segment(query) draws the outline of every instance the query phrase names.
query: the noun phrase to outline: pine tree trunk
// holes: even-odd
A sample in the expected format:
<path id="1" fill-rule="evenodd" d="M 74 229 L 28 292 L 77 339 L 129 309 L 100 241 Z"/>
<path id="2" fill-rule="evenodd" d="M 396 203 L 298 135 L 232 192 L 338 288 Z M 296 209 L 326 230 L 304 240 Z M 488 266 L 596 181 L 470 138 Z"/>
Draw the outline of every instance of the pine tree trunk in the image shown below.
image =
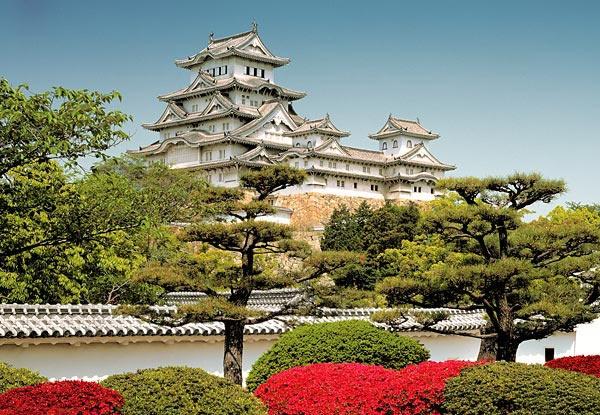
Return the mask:
<path id="1" fill-rule="evenodd" d="M 500 305 L 498 313 L 499 326 L 497 336 L 497 343 L 496 360 L 500 361 L 515 362 L 519 343 L 514 334 L 514 314 L 507 298 L 504 296 L 500 301 Z"/>
<path id="2" fill-rule="evenodd" d="M 496 355 L 496 360 L 501 361 L 511 362 L 515 362 L 517 353 L 518 345 L 517 343 L 511 340 L 506 341 L 499 341 L 497 350 Z"/>
<path id="3" fill-rule="evenodd" d="M 224 372 L 224 377 L 229 380 L 241 386 L 243 381 L 242 368 L 243 347 L 244 327 L 245 325 L 243 321 L 225 321 L 224 358 L 223 362 Z"/>
<path id="4" fill-rule="evenodd" d="M 497 337 L 486 337 L 481 340 L 479 352 L 477 360 L 483 360 L 492 361 L 496 360 L 497 350 Z M 492 325 L 488 323 L 488 325 L 481 330 L 481 334 L 491 334 L 496 333 Z"/>

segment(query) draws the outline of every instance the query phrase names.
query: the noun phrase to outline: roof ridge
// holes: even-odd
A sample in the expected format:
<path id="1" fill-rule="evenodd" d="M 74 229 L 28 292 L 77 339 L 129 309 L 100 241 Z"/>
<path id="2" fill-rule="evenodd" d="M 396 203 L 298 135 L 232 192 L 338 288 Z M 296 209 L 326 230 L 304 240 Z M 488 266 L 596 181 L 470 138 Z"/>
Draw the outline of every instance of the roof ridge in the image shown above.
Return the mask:
<path id="1" fill-rule="evenodd" d="M 209 41 L 208 45 L 210 46 L 211 44 L 223 42 L 229 40 L 238 38 L 246 36 L 252 33 L 256 33 L 252 30 L 248 30 L 250 31 L 243 32 L 236 34 L 227 36 L 220 38 L 214 38 Z"/>
<path id="2" fill-rule="evenodd" d="M 344 148 L 352 149 L 353 150 L 357 150 L 367 152 L 386 155 L 385 154 L 383 151 L 379 150 L 368 149 L 350 146 L 344 145 L 340 145 Z"/>

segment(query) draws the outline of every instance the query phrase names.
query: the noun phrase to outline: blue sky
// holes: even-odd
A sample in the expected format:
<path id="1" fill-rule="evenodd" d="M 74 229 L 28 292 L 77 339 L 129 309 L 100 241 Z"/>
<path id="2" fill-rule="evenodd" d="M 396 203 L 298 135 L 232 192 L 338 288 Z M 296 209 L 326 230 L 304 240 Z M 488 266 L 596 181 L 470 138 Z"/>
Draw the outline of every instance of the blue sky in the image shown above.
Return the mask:
<path id="1" fill-rule="evenodd" d="M 164 107 L 155 97 L 182 87 L 189 79 L 187 71 L 174 67 L 173 60 L 203 49 L 211 30 L 218 37 L 247 30 L 255 18 L 262 38 L 274 53 L 292 58 L 292 63 L 278 71 L 277 83 L 308 92 L 308 96 L 296 104 L 297 111 L 312 118 L 328 112 L 338 127 L 352 132 L 347 144 L 365 147 L 375 146 L 366 136 L 382 125 L 389 113 L 406 118 L 419 117 L 423 125 L 443 135 L 431 148 L 442 160 L 459 166 L 454 175 L 498 175 L 518 171 L 538 171 L 549 177 L 566 179 L 570 191 L 560 201 L 600 202 L 599 172 L 600 132 L 600 2 L 592 1 L 409 1 L 372 2 L 196 1 L 85 1 L 3 0 L 0 4 L 0 74 L 14 83 L 28 83 L 34 91 L 56 86 L 121 91 L 125 98 L 119 108 L 135 117 L 128 129 L 133 139 L 115 152 L 150 143 L 158 138 L 138 125 L 156 120 Z"/>

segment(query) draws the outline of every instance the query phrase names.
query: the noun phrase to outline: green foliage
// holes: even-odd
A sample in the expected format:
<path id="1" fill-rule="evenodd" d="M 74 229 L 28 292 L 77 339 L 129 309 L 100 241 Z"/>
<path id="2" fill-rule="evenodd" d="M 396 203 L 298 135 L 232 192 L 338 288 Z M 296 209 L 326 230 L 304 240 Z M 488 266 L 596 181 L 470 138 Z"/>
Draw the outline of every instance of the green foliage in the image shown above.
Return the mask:
<path id="1" fill-rule="evenodd" d="M 344 203 L 334 209 L 324 229 L 321 241 L 321 249 L 324 251 L 348 251 L 357 250 L 363 245 L 360 239 L 361 229 L 355 219 L 353 214 Z M 364 205 L 363 209 L 370 209 L 364 201 Z"/>
<path id="2" fill-rule="evenodd" d="M 502 415 L 506 414 L 523 415 L 535 414 L 554 415 L 563 415 L 596 414 L 600 413 L 600 379 L 578 373 L 532 365 L 509 363 L 494 363 L 465 369 L 459 376 L 448 380 L 445 393 L 444 413 L 460 415 Z"/>
<path id="3" fill-rule="evenodd" d="M 224 373 L 226 378 L 242 384 L 242 372 L 243 329 L 245 324 L 250 324 L 262 318 L 269 319 L 272 315 L 259 316 L 245 307 L 253 290 L 267 287 L 292 285 L 296 282 L 291 278 L 282 277 L 269 271 L 265 257 L 277 254 L 306 257 L 309 249 L 306 242 L 292 240 L 292 227 L 262 220 L 264 216 L 274 213 L 274 208 L 265 200 L 275 192 L 291 186 L 301 184 L 305 176 L 305 172 L 283 165 L 276 165 L 250 171 L 242 175 L 240 179 L 245 191 L 233 189 L 207 188 L 202 195 L 202 214 L 191 219 L 191 223 L 180 235 L 181 239 L 196 248 L 200 243 L 209 245 L 222 252 L 227 264 L 219 264 L 220 258 L 202 258 L 187 254 L 160 261 L 154 261 L 140 273 L 141 279 L 168 288 L 200 290 L 213 297 L 193 306 L 182 308 L 171 320 L 154 314 L 147 308 L 130 312 L 163 323 L 179 324 L 188 321 L 219 320 L 225 323 Z M 287 304 L 280 312 L 290 313 L 296 304 Z M 218 288 L 227 288 L 227 296 L 217 293 Z M 203 265 L 208 272 L 201 272 Z"/>
<path id="4" fill-rule="evenodd" d="M 125 404 L 122 410 L 123 415 L 177 415 L 181 414 L 192 415 L 264 415 L 268 413 L 259 400 L 239 387 L 222 378 L 210 374 L 200 369 L 180 367 L 166 367 L 162 368 L 141 370 L 137 372 L 110 376 L 102 382 L 103 386 L 116 390 L 121 393 L 125 400 Z"/>
<path id="5" fill-rule="evenodd" d="M 503 178 L 478 178 L 446 179 L 438 185 L 453 192 L 448 197 L 432 202 L 424 217 L 424 229 L 439 236 L 427 238 L 424 244 L 403 243 L 400 249 L 386 252 L 378 258 L 382 267 L 381 272 L 388 277 L 377 284 L 377 289 L 394 305 L 409 304 L 428 307 L 484 308 L 490 321 L 486 333 L 494 333 L 498 360 L 515 360 L 517 346 L 523 341 L 543 338 L 558 330 L 570 331 L 578 324 L 595 318 L 591 304 L 600 297 L 600 279 L 594 269 L 598 261 L 600 244 L 600 216 L 592 209 L 573 209 L 556 208 L 548 215 L 529 222 L 522 221 L 527 209 L 537 202 L 550 202 L 566 188 L 562 181 L 544 179 L 538 174 L 516 174 Z"/>
<path id="6" fill-rule="evenodd" d="M 416 234 L 420 215 L 418 207 L 413 204 L 398 206 L 388 203 L 378 209 L 372 210 L 367 203 L 363 202 L 353 214 L 347 206 L 343 205 L 335 209 L 325 227 L 321 245 L 322 250 L 354 251 L 369 252 L 373 254 L 378 254 L 389 248 L 398 248 L 403 240 L 412 240 Z"/>
<path id="7" fill-rule="evenodd" d="M 249 389 L 254 390 L 271 376 L 289 368 L 314 363 L 337 363 L 352 362 L 378 365 L 393 369 L 400 369 L 409 364 L 418 363 L 428 359 L 430 353 L 418 342 L 410 338 L 397 335 L 375 327 L 366 321 L 353 320 L 300 326 L 281 336 L 271 349 L 262 355 L 254 364 L 246 382 Z"/>
<path id="8" fill-rule="evenodd" d="M 37 373 L 24 368 L 15 368 L 0 361 L 0 393 L 3 393 L 8 390 L 14 388 L 39 384 L 47 381 L 47 379 Z"/>
<path id="9" fill-rule="evenodd" d="M 354 288 L 349 288 L 333 286 L 326 284 L 315 284 L 314 289 L 315 296 L 314 303 L 317 307 L 338 308 L 346 309 L 357 308 L 381 308 L 387 305 L 385 297 L 378 293 L 371 290 L 362 290 Z"/>
<path id="10" fill-rule="evenodd" d="M 50 160 L 60 159 L 70 163 L 76 162 L 78 158 L 88 155 L 104 158 L 106 150 L 128 138 L 122 127 L 131 118 L 119 111 L 108 111 L 108 107 L 121 98 L 118 92 L 103 93 L 85 90 L 70 90 L 60 87 L 54 88 L 50 91 L 36 94 L 30 94 L 26 85 L 14 87 L 5 79 L 0 79 L 0 144 L 0 178 L 5 178 L 13 169 L 31 164 L 44 163 Z"/>
<path id="11" fill-rule="evenodd" d="M 76 179 L 69 177 L 58 164 L 54 162 L 20 167 L 12 170 L 10 186 L 0 196 L 0 293 L 4 301 L 37 303 L 80 302 L 154 302 L 162 292 L 161 288 L 134 279 L 137 270 L 149 260 L 161 260 L 172 255 L 174 248 L 180 244 L 165 226 L 176 217 L 185 218 L 200 205 L 199 196 L 206 187 L 204 182 L 184 172 L 167 169 L 162 165 L 142 166 L 137 160 L 120 159 L 100 165 L 91 173 Z"/>
<path id="12" fill-rule="evenodd" d="M 302 184 L 307 174 L 302 170 L 290 168 L 289 166 L 278 164 L 247 172 L 240 179 L 242 187 L 253 190 L 257 193 L 256 199 L 262 201 L 277 191 L 284 189 L 288 187 Z"/>

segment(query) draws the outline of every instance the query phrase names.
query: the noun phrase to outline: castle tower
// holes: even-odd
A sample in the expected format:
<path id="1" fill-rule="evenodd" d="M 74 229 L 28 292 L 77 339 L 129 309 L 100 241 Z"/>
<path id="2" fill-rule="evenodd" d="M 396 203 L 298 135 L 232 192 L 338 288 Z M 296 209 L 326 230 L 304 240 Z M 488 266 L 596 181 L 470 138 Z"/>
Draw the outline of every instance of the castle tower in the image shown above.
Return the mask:
<path id="1" fill-rule="evenodd" d="M 305 97 L 305 93 L 286 88 L 275 83 L 276 69 L 289 63 L 289 59 L 272 54 L 259 35 L 255 23 L 250 31 L 217 39 L 211 33 L 206 47 L 197 53 L 175 62 L 177 66 L 190 71 L 190 83 L 179 90 L 159 96 L 166 108 L 156 122 L 142 126 L 159 134 L 159 141 L 130 152 L 146 157 L 150 162 L 162 162 L 174 168 L 187 169 L 193 174 L 201 174 L 215 186 L 236 187 L 244 171 L 266 165 L 281 163 L 306 170 L 307 178 L 303 184 L 280 192 L 273 203 L 287 208 L 291 221 L 310 227 L 318 226 L 326 220 L 334 207 L 341 202 L 353 206 L 364 200 L 379 204 L 385 201 L 430 200 L 436 197 L 435 182 L 455 166 L 440 162 L 425 145 L 440 136 L 424 128 L 419 122 L 390 117 L 379 131 L 369 136 L 378 142 L 378 150 L 371 150 L 346 146 L 344 140 L 350 133 L 338 128 L 328 114 L 320 118 L 310 119 L 298 115 L 292 106 L 295 101 Z"/>

